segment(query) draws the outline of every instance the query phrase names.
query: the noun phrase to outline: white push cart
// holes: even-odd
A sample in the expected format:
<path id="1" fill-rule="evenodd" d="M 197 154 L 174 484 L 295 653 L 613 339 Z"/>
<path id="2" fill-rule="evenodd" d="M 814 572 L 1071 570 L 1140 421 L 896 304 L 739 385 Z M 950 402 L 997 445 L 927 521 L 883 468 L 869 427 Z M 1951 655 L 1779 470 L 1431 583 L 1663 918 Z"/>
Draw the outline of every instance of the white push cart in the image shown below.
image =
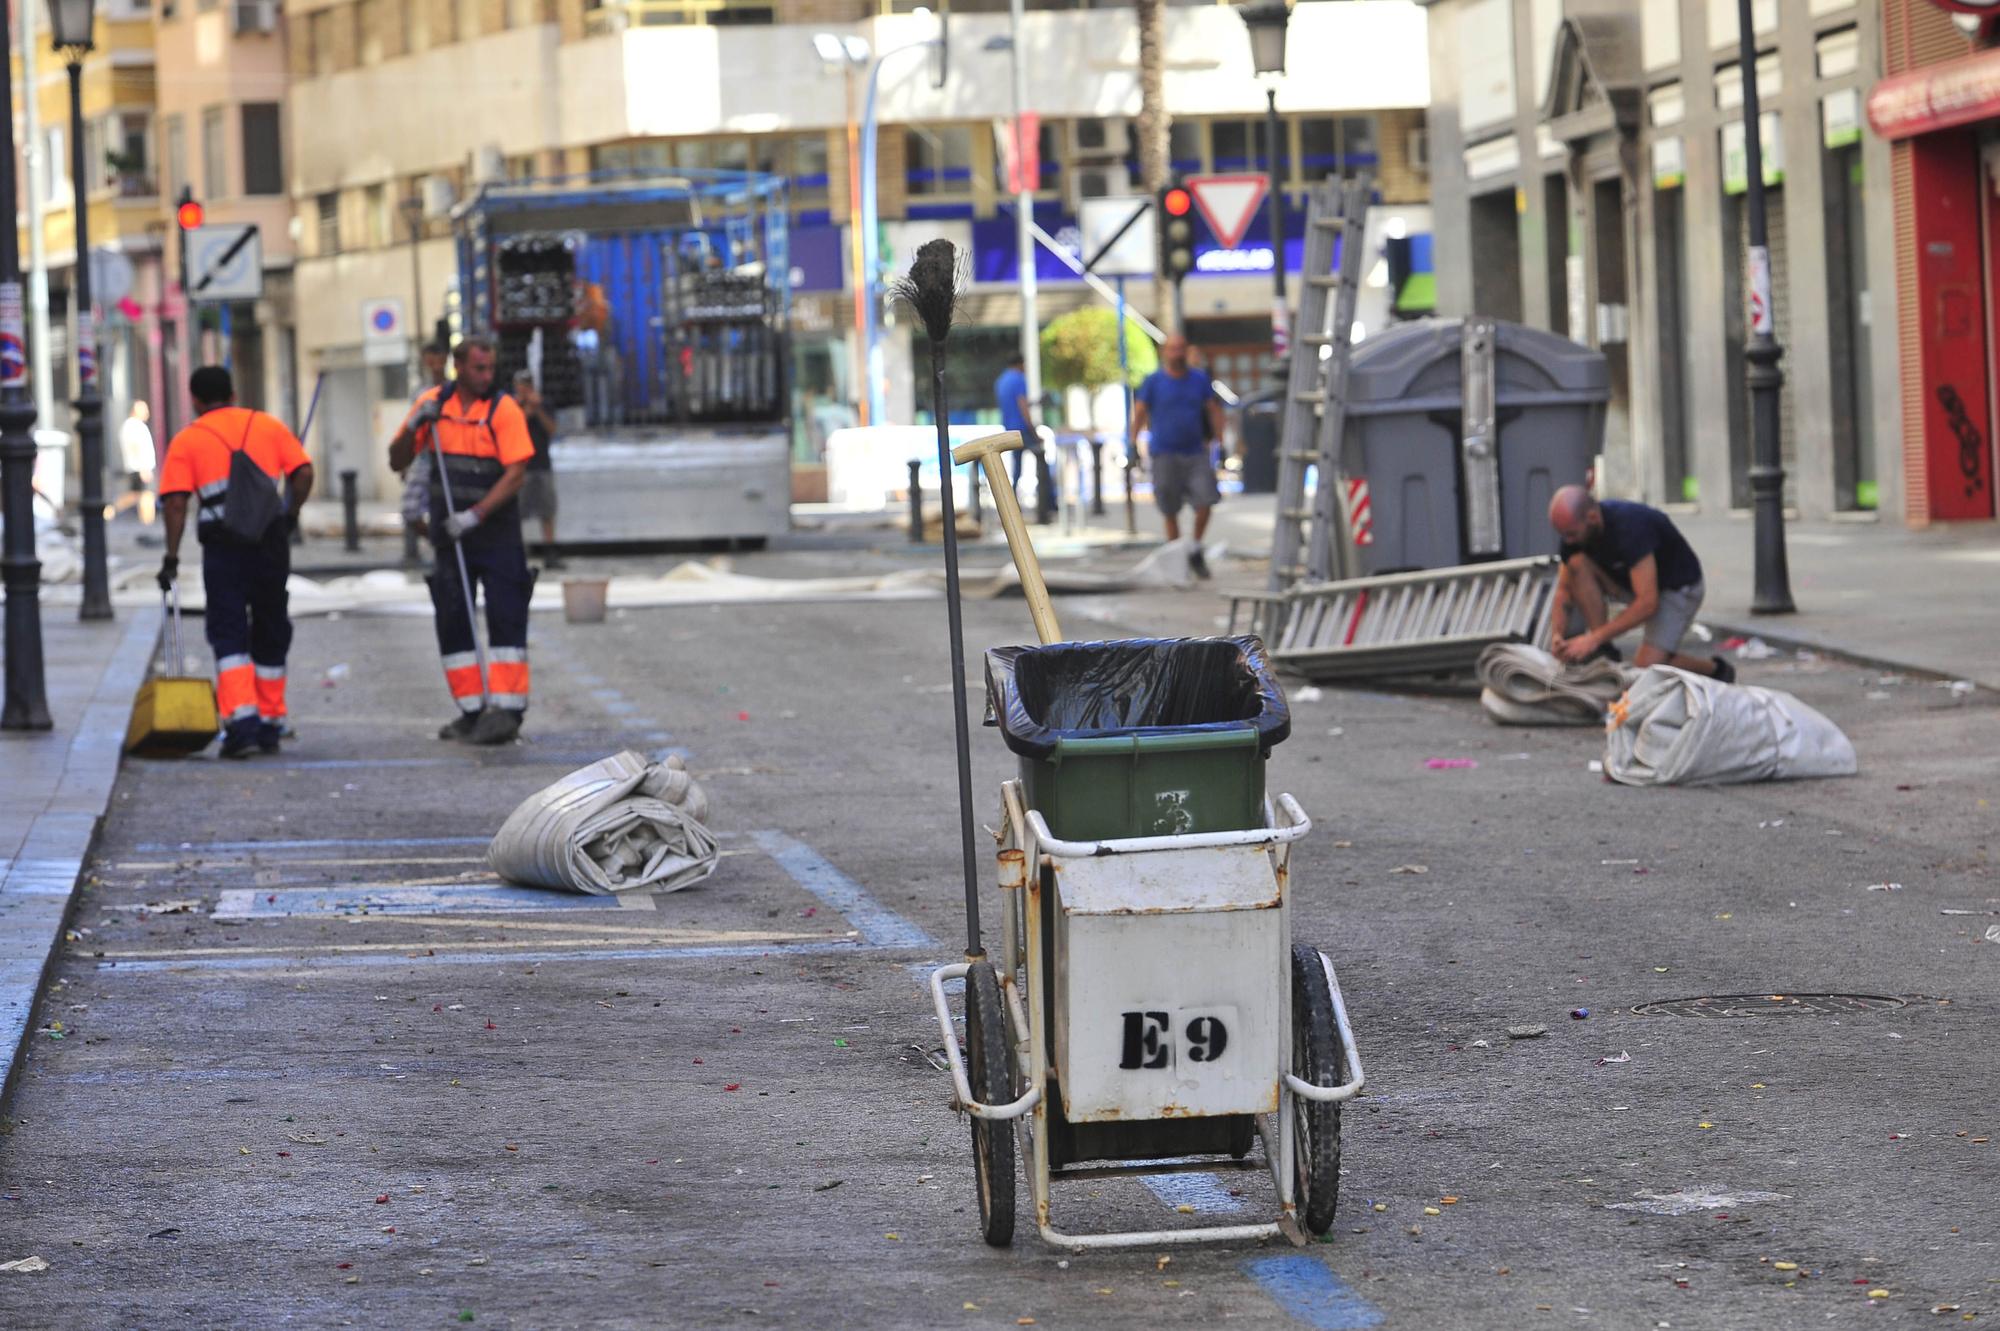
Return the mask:
<path id="1" fill-rule="evenodd" d="M 1339 1178 L 1339 1109 L 1363 1088 L 1363 1073 L 1332 962 L 1322 952 L 1291 940 L 1289 865 L 1292 845 L 1310 830 L 1310 821 L 1290 794 L 1264 804 L 1264 826 L 1243 830 L 1088 841 L 1056 838 L 1015 780 L 1003 784 L 999 847 L 1002 941 L 999 957 L 944 966 L 931 973 L 931 992 L 951 1063 L 956 1105 L 970 1115 L 985 1240 L 1005 1247 L 1014 1233 L 1017 1140 L 1038 1230 L 1049 1244 L 1072 1249 L 1149 1246 L 1323 1235 L 1333 1221 Z M 1267 1222 L 1085 1234 L 1058 1229 L 1053 1218 L 1053 1185 L 1062 1181 L 1268 1167 L 1280 1208 Z M 964 981 L 964 1054 L 961 1058 L 947 984 Z"/>

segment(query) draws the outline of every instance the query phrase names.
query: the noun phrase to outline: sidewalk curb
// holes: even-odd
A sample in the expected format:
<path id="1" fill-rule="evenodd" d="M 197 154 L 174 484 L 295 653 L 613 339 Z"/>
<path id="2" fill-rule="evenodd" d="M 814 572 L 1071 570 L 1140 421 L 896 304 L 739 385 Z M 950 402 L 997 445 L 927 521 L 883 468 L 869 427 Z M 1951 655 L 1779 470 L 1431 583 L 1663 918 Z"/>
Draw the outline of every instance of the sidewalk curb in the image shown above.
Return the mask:
<path id="1" fill-rule="evenodd" d="M 1701 615 L 1698 620 L 1716 634 L 1715 646 L 1720 650 L 1720 641 L 1730 637 L 1759 638 L 1773 646 L 1795 651 L 1808 650 L 1837 657 L 1863 666 L 1896 673 L 1919 675 L 1938 680 L 1963 678 L 1953 672 L 1935 667 L 1860 651 L 1824 635 L 1806 631 L 1773 630 L 1763 621 L 1724 621 Z M 1982 690 L 2000 692 L 2000 681 L 1974 678 L 1972 682 Z"/>
<path id="2" fill-rule="evenodd" d="M 60 778 L 48 792 L 15 859 L 0 859 L 0 1052 L 6 1059 L 0 1071 L 0 1111 L 8 1105 L 34 1026 L 36 1004 L 62 936 L 82 868 L 107 807 L 121 761 L 123 740 L 136 692 L 150 666 L 159 623 L 158 610 L 134 613 L 70 732 Z"/>

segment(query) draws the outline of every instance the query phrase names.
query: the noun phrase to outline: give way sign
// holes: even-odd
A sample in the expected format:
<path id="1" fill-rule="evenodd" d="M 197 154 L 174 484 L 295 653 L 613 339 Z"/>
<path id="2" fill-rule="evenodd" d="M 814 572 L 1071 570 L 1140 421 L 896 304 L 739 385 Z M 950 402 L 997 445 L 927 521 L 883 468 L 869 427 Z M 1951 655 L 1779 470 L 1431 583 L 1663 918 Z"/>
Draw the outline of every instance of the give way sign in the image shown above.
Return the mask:
<path id="1" fill-rule="evenodd" d="M 1234 249 L 1239 245 L 1267 191 L 1267 178 L 1261 174 L 1234 174 L 1188 178 L 1183 182 L 1221 248 Z"/>

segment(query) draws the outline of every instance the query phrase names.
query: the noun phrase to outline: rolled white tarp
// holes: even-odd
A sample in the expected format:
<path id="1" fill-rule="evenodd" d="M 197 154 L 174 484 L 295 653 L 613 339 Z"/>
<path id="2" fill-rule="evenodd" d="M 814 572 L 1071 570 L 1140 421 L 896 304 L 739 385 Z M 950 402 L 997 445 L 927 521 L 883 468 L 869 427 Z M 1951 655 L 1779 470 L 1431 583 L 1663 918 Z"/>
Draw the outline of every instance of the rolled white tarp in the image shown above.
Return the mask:
<path id="1" fill-rule="evenodd" d="M 1842 731 L 1821 713 L 1788 693 L 1758 687 L 1728 684 L 1664 665 L 1646 668 L 1625 695 L 1611 706 L 1604 768 L 1612 780 L 1631 785 L 1693 785 L 1852 775 L 1859 769 L 1855 749 Z"/>
<path id="2" fill-rule="evenodd" d="M 508 817 L 489 847 L 489 865 L 505 880 L 520 885 L 604 895 L 633 890 L 674 891 L 701 881 L 713 872 L 720 858 L 716 838 L 706 825 L 708 798 L 677 755 L 657 763 L 628 750 L 579 769 L 527 799 Z"/>
<path id="3" fill-rule="evenodd" d="M 1477 666 L 1483 708 L 1492 721 L 1505 725 L 1601 725 L 1606 709 L 1623 691 L 1637 672 L 1602 658 L 1579 664 L 1567 664 L 1548 652 L 1527 643 L 1492 643 L 1481 653 Z"/>

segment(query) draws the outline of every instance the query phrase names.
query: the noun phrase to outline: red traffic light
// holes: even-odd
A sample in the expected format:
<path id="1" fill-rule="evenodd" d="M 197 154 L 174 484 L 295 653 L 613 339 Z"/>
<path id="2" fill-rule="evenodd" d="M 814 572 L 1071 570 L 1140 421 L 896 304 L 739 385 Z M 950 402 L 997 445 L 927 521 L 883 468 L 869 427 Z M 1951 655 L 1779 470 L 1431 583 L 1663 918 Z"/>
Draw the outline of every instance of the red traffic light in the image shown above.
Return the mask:
<path id="1" fill-rule="evenodd" d="M 186 231 L 200 228 L 203 224 L 205 215 L 203 206 L 197 201 L 187 200 L 180 203 L 176 210 L 176 219 L 180 229 Z"/>
<path id="2" fill-rule="evenodd" d="M 1174 217 L 1184 217 L 1191 211 L 1192 199 L 1190 193 L 1185 188 L 1173 187 L 1164 191 L 1161 197 L 1162 206 L 1168 215 Z"/>

